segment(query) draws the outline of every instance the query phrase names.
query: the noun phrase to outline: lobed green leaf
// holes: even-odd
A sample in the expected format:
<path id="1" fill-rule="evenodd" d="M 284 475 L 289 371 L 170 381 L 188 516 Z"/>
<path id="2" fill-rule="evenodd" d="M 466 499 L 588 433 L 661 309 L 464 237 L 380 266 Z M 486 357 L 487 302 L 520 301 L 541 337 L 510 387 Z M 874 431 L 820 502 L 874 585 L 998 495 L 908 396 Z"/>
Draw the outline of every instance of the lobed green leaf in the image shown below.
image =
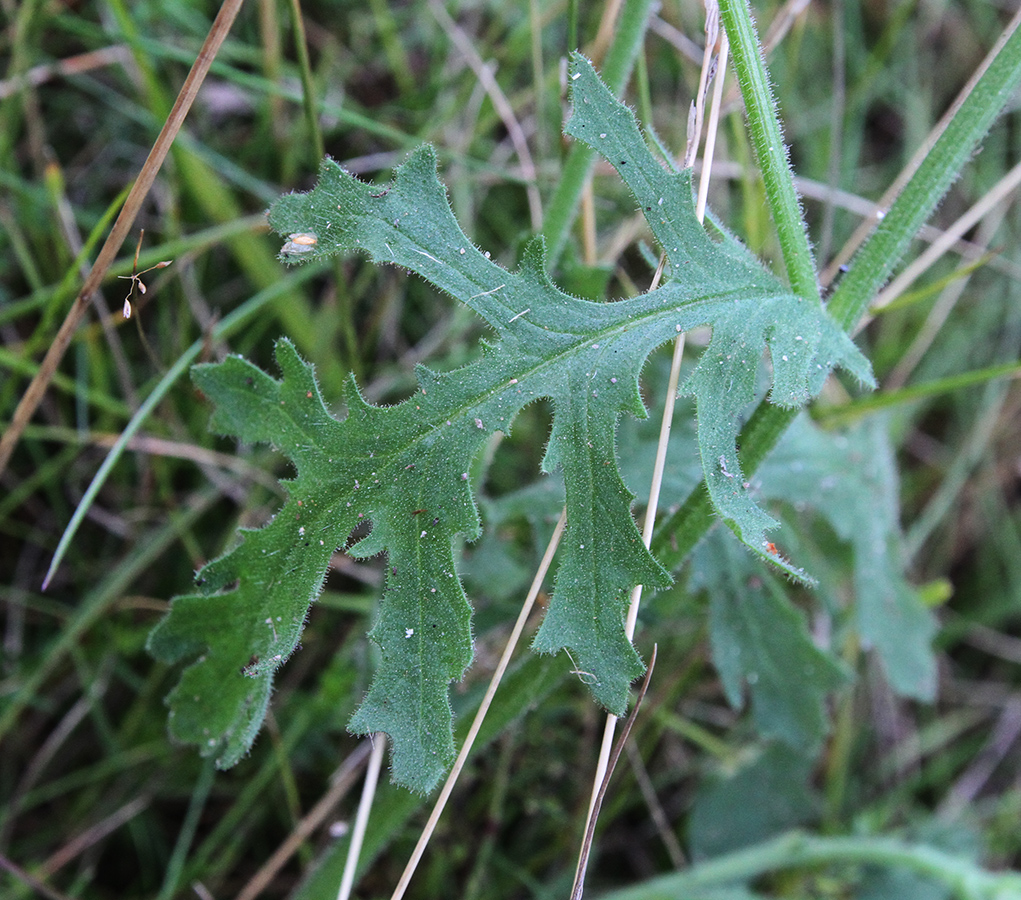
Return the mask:
<path id="1" fill-rule="evenodd" d="M 750 497 L 737 463 L 736 436 L 764 347 L 772 352 L 774 403 L 797 405 L 816 392 L 835 363 L 868 381 L 868 363 L 819 307 L 790 293 L 728 234 L 712 241 L 695 218 L 689 172 L 668 172 L 653 159 L 630 112 L 611 96 L 588 62 L 576 55 L 572 62 L 573 116 L 568 130 L 600 151 L 618 168 L 670 258 L 670 278 L 655 291 L 609 304 L 581 300 L 558 289 L 545 273 L 542 239 L 529 244 L 516 273 L 499 267 L 471 243 L 451 213 L 431 147 L 416 150 L 383 189 L 359 182 L 331 160 L 324 161 L 315 190 L 283 197 L 270 212 L 271 227 L 288 238 L 282 256 L 291 263 L 354 251 L 415 272 L 483 316 L 495 335 L 479 360 L 451 373 L 417 369 L 418 391 L 396 407 L 382 408 L 367 404 L 351 381 L 343 420 L 332 418 L 321 400 L 312 371 L 286 340 L 276 347 L 282 378 L 276 381 L 239 358 L 196 370 L 196 381 L 217 406 L 212 428 L 278 447 L 296 466 L 287 502 L 273 522 L 200 571 L 200 593 L 177 599 L 149 645 L 168 662 L 199 654 L 170 698 L 174 734 L 216 752 L 223 766 L 237 760 L 254 738 L 275 670 L 295 647 L 308 606 L 318 595 L 331 552 L 340 547 L 357 556 L 387 555 L 385 595 L 371 636 L 380 647 L 380 664 L 367 696 L 350 723 L 355 732 L 385 731 L 392 736 L 394 779 L 423 792 L 434 784 L 453 755 L 448 686 L 471 662 L 470 612 L 455 569 L 452 546 L 456 536 L 477 537 L 480 526 L 468 478 L 469 466 L 493 431 L 507 432 L 521 407 L 541 397 L 553 401 L 553 425 L 543 469 L 562 469 L 568 513 L 553 597 L 533 647 L 543 653 L 568 649 L 598 702 L 619 715 L 626 707 L 629 684 L 644 668 L 623 630 L 627 599 L 633 585 L 664 586 L 669 576 L 645 549 L 629 511 L 633 499 L 618 471 L 614 433 L 621 413 L 645 416 L 637 382 L 648 353 L 680 332 L 709 323 L 713 340 L 686 386 L 696 399 L 703 467 L 716 509 L 747 545 L 794 576 L 798 569 L 765 553 L 764 531 L 774 523 Z M 364 522 L 372 532 L 348 548 L 349 535 Z"/>
<path id="2" fill-rule="evenodd" d="M 833 655 L 815 645 L 804 618 L 770 575 L 757 568 L 726 531 L 717 530 L 698 546 L 693 556 L 691 587 L 708 589 L 710 637 L 713 658 L 729 703 L 736 709 L 742 708 L 745 685 L 751 697 L 752 715 L 759 733 L 802 751 L 811 759 L 829 730 L 826 708 L 827 695 L 847 682 L 848 672 Z"/>
<path id="3" fill-rule="evenodd" d="M 935 697 L 937 677 L 936 660 L 931 646 L 938 627 L 934 617 L 904 575 L 905 559 L 899 519 L 899 492 L 894 455 L 884 417 L 878 415 L 842 434 L 825 432 L 803 415 L 795 421 L 759 472 L 765 495 L 799 506 L 809 506 L 829 523 L 838 536 L 853 547 L 854 623 L 864 647 L 876 652 L 893 689 L 900 695 L 930 701 Z"/>

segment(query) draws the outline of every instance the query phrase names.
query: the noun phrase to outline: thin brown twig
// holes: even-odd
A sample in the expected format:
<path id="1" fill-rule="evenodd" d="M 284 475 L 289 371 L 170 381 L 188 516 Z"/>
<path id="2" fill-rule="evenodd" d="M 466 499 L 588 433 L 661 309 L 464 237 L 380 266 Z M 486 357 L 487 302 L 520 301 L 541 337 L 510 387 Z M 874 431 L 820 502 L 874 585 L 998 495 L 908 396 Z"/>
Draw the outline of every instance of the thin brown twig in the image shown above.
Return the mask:
<path id="1" fill-rule="evenodd" d="M 45 882 L 20 867 L 4 855 L 0 853 L 0 868 L 11 874 L 12 876 L 49 900 L 71 900 L 73 899 L 53 888 Z"/>
<path id="2" fill-rule="evenodd" d="M 632 710 L 621 731 L 612 752 L 589 818 L 579 857 L 574 884 L 571 893 L 571 900 L 581 900 L 584 888 L 584 880 L 599 812 L 607 791 L 610 779 L 636 719 L 649 685 L 656 661 L 658 645 L 654 645 L 646 674 Z"/>
<path id="3" fill-rule="evenodd" d="M 674 867 L 679 870 L 685 866 L 687 861 L 683 850 L 671 827 L 666 813 L 656 794 L 655 788 L 649 775 L 639 750 L 634 741 L 628 741 L 625 746 L 633 775 L 644 800 L 657 833 Z"/>
<path id="4" fill-rule="evenodd" d="M 316 804 L 296 825 L 286 839 L 240 891 L 235 900 L 253 900 L 265 889 L 276 874 L 312 833 L 320 825 L 355 784 L 360 771 L 370 752 L 370 740 L 365 740 L 360 743 L 344 761 L 334 774 L 330 788 Z"/>
<path id="5" fill-rule="evenodd" d="M 15 447 L 35 411 L 86 313 L 93 295 L 97 291 L 127 236 L 165 158 L 184 121 L 214 59 L 240 10 L 243 0 L 224 0 L 170 113 L 146 160 L 132 189 L 82 288 L 49 348 L 38 371 L 19 402 L 11 422 L 0 437 L 0 474 L 6 468 Z"/>
<path id="6" fill-rule="evenodd" d="M 41 872 L 51 875 L 139 814 L 150 804 L 151 800 L 148 796 L 140 796 L 130 801 L 102 820 L 94 824 L 71 840 L 45 860 L 40 867 Z"/>

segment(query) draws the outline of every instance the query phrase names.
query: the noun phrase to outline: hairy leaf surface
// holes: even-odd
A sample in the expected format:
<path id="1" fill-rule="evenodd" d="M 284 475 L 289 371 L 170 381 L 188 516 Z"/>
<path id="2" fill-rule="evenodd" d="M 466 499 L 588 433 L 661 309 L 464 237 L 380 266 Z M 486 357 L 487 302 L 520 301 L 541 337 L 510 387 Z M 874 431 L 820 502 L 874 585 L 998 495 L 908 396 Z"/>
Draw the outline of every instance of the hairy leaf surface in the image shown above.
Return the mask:
<path id="1" fill-rule="evenodd" d="M 844 684 L 849 674 L 834 656 L 815 645 L 804 617 L 790 601 L 772 576 L 755 566 L 727 532 L 717 529 L 702 542 L 693 555 L 691 587 L 707 587 L 709 595 L 709 620 L 713 662 L 719 672 L 728 701 L 736 709 L 742 708 L 744 687 L 747 683 L 755 724 L 762 735 L 801 750 L 811 758 L 828 731 L 826 703 L 829 693 Z"/>
<path id="2" fill-rule="evenodd" d="M 559 290 L 545 273 L 543 243 L 532 241 L 515 273 L 499 267 L 473 245 L 454 219 L 428 146 L 413 152 L 385 189 L 362 183 L 326 159 L 315 191 L 281 198 L 271 212 L 271 227 L 288 238 L 283 255 L 291 262 L 356 251 L 415 272 L 482 316 L 494 333 L 480 360 L 443 375 L 420 366 L 416 395 L 392 408 L 371 406 L 350 382 L 342 421 L 330 416 L 310 370 L 287 340 L 277 344 L 280 381 L 238 358 L 196 369 L 196 382 L 215 404 L 214 430 L 277 446 L 296 466 L 287 502 L 274 520 L 199 572 L 200 592 L 178 599 L 150 641 L 154 654 L 171 661 L 197 655 L 170 699 L 175 735 L 200 744 L 227 766 L 247 750 L 262 717 L 274 671 L 295 648 L 307 608 L 320 591 L 329 556 L 360 523 L 371 522 L 372 531 L 347 551 L 359 557 L 387 553 L 385 595 L 372 634 L 382 657 L 371 688 L 350 725 L 358 733 L 385 731 L 392 736 L 394 779 L 421 791 L 432 787 L 453 755 L 448 684 L 462 675 L 472 655 L 469 608 L 455 570 L 452 544 L 456 535 L 478 536 L 479 523 L 468 479 L 469 466 L 493 431 L 507 431 L 521 407 L 539 398 L 550 398 L 555 414 L 543 470 L 562 469 L 568 514 L 552 599 L 534 647 L 547 654 L 567 647 L 598 701 L 618 715 L 625 709 L 629 684 L 644 668 L 622 627 L 627 598 L 632 585 L 664 586 L 669 577 L 644 548 L 630 513 L 631 496 L 621 479 L 616 462 L 615 429 L 620 414 L 645 415 L 637 381 L 649 352 L 678 333 L 708 323 L 713 339 L 685 388 L 696 397 L 702 464 L 715 506 L 730 527 L 754 550 L 796 576 L 797 569 L 764 553 L 764 530 L 775 523 L 749 496 L 738 465 L 735 442 L 741 413 L 754 394 L 754 377 L 765 346 L 771 351 L 774 402 L 793 407 L 817 392 L 833 365 L 841 364 L 863 381 L 871 379 L 867 362 L 819 306 L 792 294 L 727 233 L 711 240 L 694 215 L 689 172 L 666 171 L 647 150 L 632 113 L 613 98 L 587 62 L 576 55 L 571 70 L 573 113 L 567 132 L 601 151 L 626 181 L 670 260 L 670 278 L 657 290 L 609 304 L 580 300 Z"/>
<path id="3" fill-rule="evenodd" d="M 892 688 L 900 695 L 931 701 L 936 693 L 936 661 L 931 644 L 938 628 L 934 617 L 904 574 L 904 559 L 899 517 L 899 488 L 893 451 L 884 417 L 876 417 L 840 435 L 824 432 L 803 415 L 795 422 L 759 471 L 764 495 L 814 509 L 828 521 L 838 536 L 853 547 L 854 621 L 863 645 L 879 655 Z"/>

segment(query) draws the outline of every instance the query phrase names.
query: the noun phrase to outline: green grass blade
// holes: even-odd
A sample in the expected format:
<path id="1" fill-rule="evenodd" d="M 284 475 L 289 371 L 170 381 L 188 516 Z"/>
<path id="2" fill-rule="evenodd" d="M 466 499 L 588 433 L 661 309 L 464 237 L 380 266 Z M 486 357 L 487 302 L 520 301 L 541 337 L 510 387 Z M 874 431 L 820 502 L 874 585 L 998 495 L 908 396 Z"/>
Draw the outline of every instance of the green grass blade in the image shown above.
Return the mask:
<path id="1" fill-rule="evenodd" d="M 44 590 L 61 562 L 89 508 L 132 437 L 136 434 L 153 410 L 162 400 L 176 381 L 185 373 L 206 345 L 208 339 L 204 336 L 195 341 L 165 374 L 131 419 L 104 460 L 78 505 L 57 547 L 43 583 Z M 276 284 L 260 292 L 223 319 L 212 331 L 211 338 L 217 340 L 224 338 L 266 305 L 293 290 L 300 284 L 321 273 L 322 267 L 312 266 L 281 278 Z"/>
<path id="2" fill-rule="evenodd" d="M 585 185 L 595 164 L 596 154 L 591 148 L 576 142 L 569 152 L 557 187 L 546 209 L 542 234 L 546 239 L 548 268 L 554 268 L 564 248 Z M 613 93 L 619 96 L 627 82 L 642 44 L 649 19 L 654 6 L 653 0 L 628 0 L 621 11 L 614 38 L 601 71 L 601 78 Z"/>

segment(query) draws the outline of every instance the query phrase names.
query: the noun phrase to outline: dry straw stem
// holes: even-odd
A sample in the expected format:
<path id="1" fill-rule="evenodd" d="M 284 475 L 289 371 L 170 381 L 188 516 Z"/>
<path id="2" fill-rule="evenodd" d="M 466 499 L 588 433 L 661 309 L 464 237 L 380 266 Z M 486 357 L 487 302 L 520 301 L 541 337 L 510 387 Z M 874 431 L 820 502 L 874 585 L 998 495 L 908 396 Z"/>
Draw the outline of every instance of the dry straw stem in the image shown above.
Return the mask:
<path id="1" fill-rule="evenodd" d="M 655 665 L 658 647 L 654 645 L 649 664 L 633 708 L 623 727 L 610 759 L 608 767 L 601 781 L 595 801 L 593 813 L 589 816 L 571 894 L 571 900 L 581 900 L 584 889 L 584 880 L 599 810 L 605 797 L 610 778 L 624 746 L 628 739 L 647 691 Z"/>
<path id="2" fill-rule="evenodd" d="M 37 877 L 20 867 L 4 855 L 0 853 L 0 869 L 6 871 L 16 880 L 29 887 L 48 900 L 72 900 L 68 895 L 61 893 Z"/>
<path id="3" fill-rule="evenodd" d="M 995 258 L 990 251 L 981 256 L 979 251 L 969 252 L 953 272 L 943 280 L 943 287 L 937 300 L 932 305 L 922 325 L 894 368 L 884 381 L 884 390 L 891 391 L 903 388 L 919 363 L 928 351 L 968 287 L 972 274 Z M 977 238 L 985 243 L 990 242 L 1007 214 L 1007 207 L 1004 203 L 983 219 Z"/>
<path id="4" fill-rule="evenodd" d="M 58 78 L 76 75 L 115 64 L 127 62 L 131 57 L 129 48 L 123 45 L 114 45 L 34 67 L 23 73 L 0 81 L 0 102 L 27 87 L 36 87 Z"/>
<path id="5" fill-rule="evenodd" d="M 708 2 L 706 21 L 706 46 L 693 115 L 689 117 L 689 125 L 695 129 L 688 137 L 684 160 L 685 166 L 693 165 L 700 144 L 703 111 L 709 80 L 716 74 L 700 179 L 696 212 L 699 222 L 703 220 L 722 103 L 729 45 L 726 35 L 719 23 L 718 7 L 715 2 Z M 643 540 L 647 549 L 651 546 L 666 460 L 666 455 L 677 396 L 686 335 L 680 333 L 675 340 L 671 367 L 663 410 L 652 479 L 643 527 Z M 617 717 L 608 714 L 606 721 L 595 773 L 586 826 L 586 831 L 593 827 L 593 821 L 598 812 L 599 795 L 608 769 Z M 632 590 L 625 628 L 629 640 L 633 639 L 643 590 L 642 584 Z M 654 288 L 662 271 L 663 258 L 653 284 Z M 718 42 L 718 55 L 713 52 Z M 582 856 L 587 852 L 583 846 Z"/>
<path id="6" fill-rule="evenodd" d="M 348 900 L 353 887 L 358 861 L 366 832 L 370 813 L 387 745 L 387 735 L 381 732 L 369 737 L 372 744 L 372 752 L 366 772 L 362 793 L 356 815 L 355 823 L 351 833 L 349 848 L 341 883 L 338 893 L 338 900 Z"/>
<path id="7" fill-rule="evenodd" d="M 323 823 L 354 785 L 363 765 L 370 754 L 370 741 L 366 740 L 360 743 L 338 768 L 331 780 L 330 788 L 309 812 L 296 825 L 286 839 L 260 868 L 238 894 L 236 900 L 255 900 L 269 885 L 278 872 L 297 851 L 309 836 Z"/>
<path id="8" fill-rule="evenodd" d="M 15 447 L 35 411 L 86 313 L 93 296 L 101 284 L 128 234 L 164 160 L 207 74 L 241 7 L 243 0 L 225 0 L 174 103 L 173 107 L 142 168 L 109 235 L 80 291 L 45 356 L 38 371 L 18 404 L 11 422 L 0 437 L 0 474 L 6 468 Z"/>
<path id="9" fill-rule="evenodd" d="M 874 205 L 872 214 L 864 219 L 841 250 L 820 274 L 820 282 L 823 287 L 828 286 L 861 245 L 872 233 L 883 216 L 925 159 L 959 109 L 1015 30 L 1021 20 L 1021 10 L 1019 10 L 947 110 L 891 185 Z"/>
<path id="10" fill-rule="evenodd" d="M 961 237 L 1015 191 L 1021 183 L 1021 162 L 1012 168 L 997 184 L 941 234 L 925 251 L 903 270 L 876 298 L 871 307 L 873 313 L 891 303 L 933 264 L 956 244 Z M 858 326 L 858 331 L 870 321 L 870 317 L 865 317 Z"/>
<path id="11" fill-rule="evenodd" d="M 495 78 L 492 64 L 485 63 L 474 48 L 470 39 L 447 12 L 442 3 L 437 0 L 430 0 L 429 9 L 473 71 L 492 103 L 506 129 L 520 163 L 528 201 L 532 230 L 539 231 L 542 227 L 543 215 L 540 195 L 537 186 L 537 171 L 523 130 L 510 103 Z"/>
<path id="12" fill-rule="evenodd" d="M 469 754 L 511 658 L 559 544 L 566 524 L 566 506 L 562 511 L 514 626 L 471 726 L 468 734 L 402 875 L 390 899 L 399 900 L 403 897 Z"/>

